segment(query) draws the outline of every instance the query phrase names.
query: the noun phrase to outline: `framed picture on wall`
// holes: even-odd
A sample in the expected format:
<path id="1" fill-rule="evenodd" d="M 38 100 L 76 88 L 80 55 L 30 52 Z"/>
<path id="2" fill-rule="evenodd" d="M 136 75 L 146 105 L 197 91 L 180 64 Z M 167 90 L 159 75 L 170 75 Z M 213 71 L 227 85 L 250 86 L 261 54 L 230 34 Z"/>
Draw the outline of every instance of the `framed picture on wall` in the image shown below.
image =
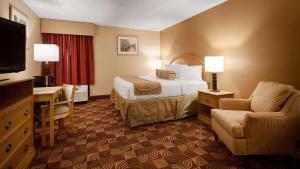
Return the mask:
<path id="1" fill-rule="evenodd" d="M 26 48 L 28 48 L 28 44 L 29 32 L 29 27 L 28 29 L 29 21 L 27 15 L 25 14 L 21 11 L 12 5 L 10 5 L 9 10 L 9 12 L 10 20 L 23 24 L 26 26 Z"/>
<path id="2" fill-rule="evenodd" d="M 137 55 L 138 53 L 138 38 L 135 36 L 118 36 L 118 44 L 117 48 L 118 48 L 117 54 L 120 55 Z"/>

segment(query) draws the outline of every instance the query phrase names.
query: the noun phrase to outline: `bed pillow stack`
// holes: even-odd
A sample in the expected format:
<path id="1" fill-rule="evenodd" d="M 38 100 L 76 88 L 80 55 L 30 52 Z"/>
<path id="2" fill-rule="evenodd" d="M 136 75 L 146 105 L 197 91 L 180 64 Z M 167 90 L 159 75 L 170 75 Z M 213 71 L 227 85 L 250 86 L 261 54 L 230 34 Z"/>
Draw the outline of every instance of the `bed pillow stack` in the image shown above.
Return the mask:
<path id="1" fill-rule="evenodd" d="M 176 79 L 187 80 L 202 81 L 202 65 L 192 66 L 184 65 L 174 64 L 170 64 L 165 66 L 166 68 L 166 70 L 173 71 L 174 71 L 176 75 Z"/>
<path id="2" fill-rule="evenodd" d="M 183 71 L 182 75 L 180 79 L 185 80 L 191 80 L 198 81 L 202 81 L 202 65 L 197 65 L 199 66 L 186 66 Z"/>
<path id="3" fill-rule="evenodd" d="M 174 71 L 176 75 L 176 78 L 179 79 L 181 78 L 184 73 L 184 69 L 188 66 L 187 65 L 171 64 L 167 64 L 169 65 L 165 65 L 165 69 L 170 71 Z"/>
<path id="4" fill-rule="evenodd" d="M 168 70 L 156 69 L 156 76 L 159 78 L 171 80 L 174 80 L 176 77 L 176 73 L 174 71 Z"/>

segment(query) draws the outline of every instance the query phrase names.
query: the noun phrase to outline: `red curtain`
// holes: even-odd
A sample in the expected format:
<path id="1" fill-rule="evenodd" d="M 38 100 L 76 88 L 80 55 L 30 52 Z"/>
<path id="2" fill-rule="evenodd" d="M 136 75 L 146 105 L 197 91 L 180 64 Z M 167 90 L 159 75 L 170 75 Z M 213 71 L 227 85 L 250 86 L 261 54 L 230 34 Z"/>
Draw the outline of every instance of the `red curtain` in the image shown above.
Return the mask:
<path id="1" fill-rule="evenodd" d="M 55 79 L 55 85 L 61 85 L 64 83 L 79 85 L 94 84 L 94 54 L 93 37 L 91 36 L 72 35 L 50 34 L 42 34 L 44 44 L 55 44 L 59 46 L 59 56 L 60 54 L 59 62 L 50 62 L 50 73 Z"/>

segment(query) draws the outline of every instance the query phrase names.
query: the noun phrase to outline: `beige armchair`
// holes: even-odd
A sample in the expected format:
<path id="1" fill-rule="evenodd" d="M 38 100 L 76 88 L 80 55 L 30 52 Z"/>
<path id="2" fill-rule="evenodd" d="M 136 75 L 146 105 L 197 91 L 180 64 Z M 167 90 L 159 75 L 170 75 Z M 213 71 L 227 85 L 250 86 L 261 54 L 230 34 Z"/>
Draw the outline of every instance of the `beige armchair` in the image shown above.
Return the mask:
<path id="1" fill-rule="evenodd" d="M 238 155 L 262 154 L 269 155 L 284 155 L 293 154 L 296 149 L 296 142 L 299 137 L 300 132 L 300 91 L 296 90 L 291 86 L 272 82 L 260 82 L 255 90 L 249 99 L 224 99 L 220 100 L 220 109 L 212 109 L 212 127 L 219 139 L 224 142 L 224 143 L 233 154 Z"/>
<path id="2" fill-rule="evenodd" d="M 74 103 L 75 89 L 74 85 L 68 85 L 64 84 L 62 90 L 62 100 L 55 103 L 54 106 L 54 120 L 62 120 L 67 117 L 70 117 L 70 120 L 73 133 L 75 128 L 73 117 L 74 107 Z M 49 115 L 49 106 L 47 105 L 42 105 L 41 108 L 41 114 L 42 132 L 42 145 L 44 146 L 46 143 L 46 134 L 45 130 L 46 126 L 46 122 L 50 120 Z M 63 125 L 63 121 L 61 121 L 62 123 Z"/>

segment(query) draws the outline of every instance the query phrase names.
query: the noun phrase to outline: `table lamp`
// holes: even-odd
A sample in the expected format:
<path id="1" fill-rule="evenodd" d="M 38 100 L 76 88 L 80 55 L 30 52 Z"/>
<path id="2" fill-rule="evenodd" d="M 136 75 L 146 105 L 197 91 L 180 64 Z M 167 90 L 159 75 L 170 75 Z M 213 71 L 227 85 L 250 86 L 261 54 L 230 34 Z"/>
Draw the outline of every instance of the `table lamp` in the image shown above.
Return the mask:
<path id="1" fill-rule="evenodd" d="M 162 61 L 160 60 L 153 60 L 151 63 L 153 68 L 156 69 L 161 69 L 162 67 Z"/>
<path id="2" fill-rule="evenodd" d="M 211 91 L 214 92 L 218 92 L 221 90 L 218 90 L 217 85 L 217 73 L 225 71 L 224 70 L 224 57 L 222 56 L 206 56 L 205 59 L 205 72 L 211 72 L 212 74 L 212 87 Z"/>
<path id="3" fill-rule="evenodd" d="M 55 62 L 59 61 L 59 48 L 57 45 L 53 44 L 34 44 L 34 60 L 36 61 L 45 62 L 45 64 L 46 65 L 42 66 L 42 75 L 46 76 L 45 77 L 45 81 L 47 87 L 48 85 L 49 67 L 48 61 L 49 62 Z"/>

